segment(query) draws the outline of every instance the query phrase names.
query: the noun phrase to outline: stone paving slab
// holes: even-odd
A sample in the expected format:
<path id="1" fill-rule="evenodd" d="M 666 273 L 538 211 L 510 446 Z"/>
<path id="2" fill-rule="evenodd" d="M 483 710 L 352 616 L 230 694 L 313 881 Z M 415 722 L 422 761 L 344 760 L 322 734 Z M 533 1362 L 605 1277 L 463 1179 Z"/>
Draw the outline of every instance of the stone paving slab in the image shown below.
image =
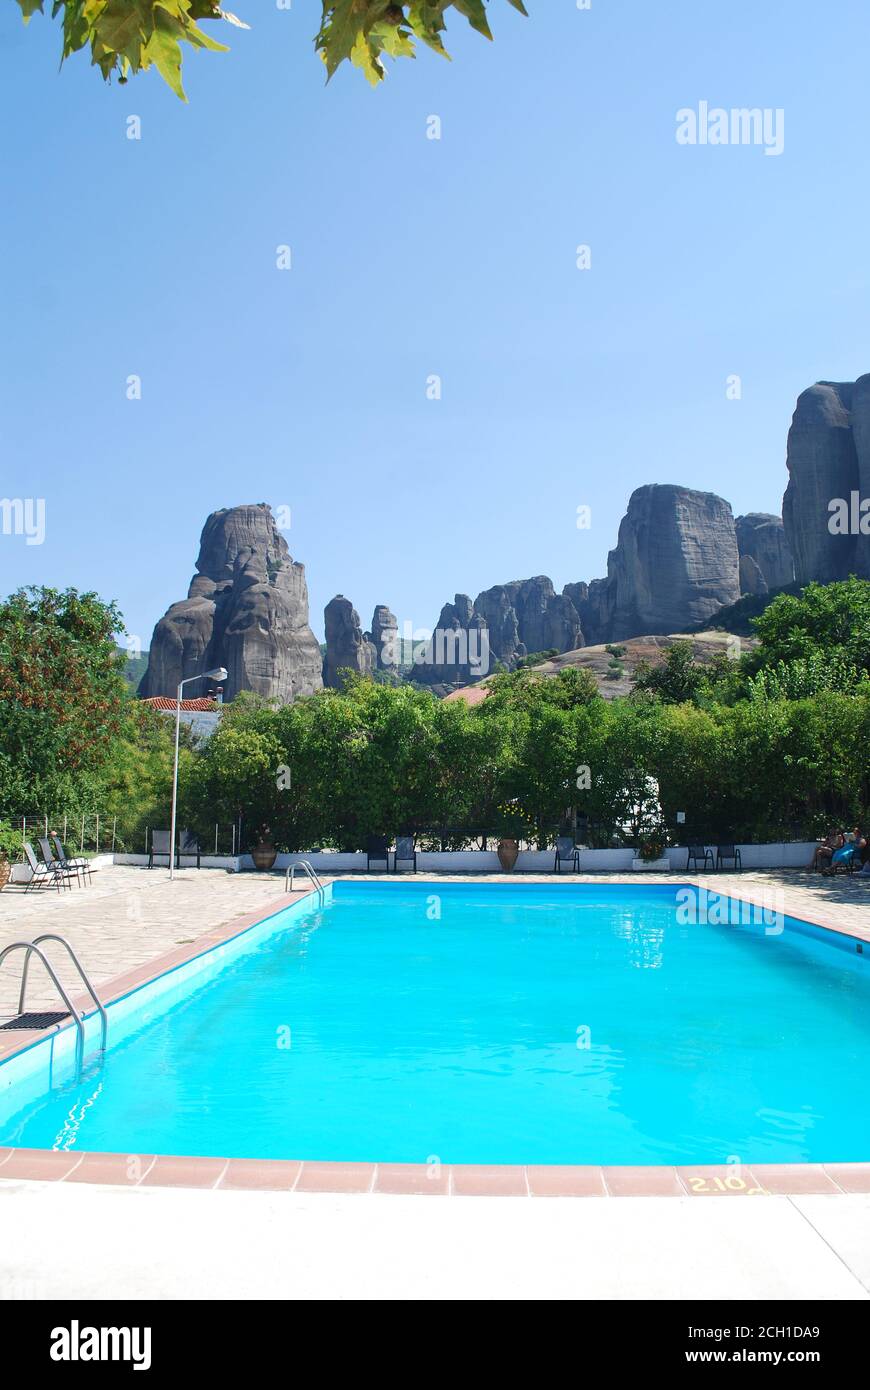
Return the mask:
<path id="1" fill-rule="evenodd" d="M 98 991 L 106 982 L 178 946 L 186 944 L 243 915 L 268 906 L 281 896 L 284 874 L 231 874 L 221 870 L 181 869 L 170 882 L 167 869 L 112 866 L 95 873 L 91 886 L 62 891 L 39 889 L 26 894 L 20 889 L 7 887 L 0 895 L 0 949 L 15 939 L 30 940 L 44 932 L 56 932 L 68 938 Z M 16 1014 L 23 952 L 8 959 L 0 973 L 0 1022 Z M 57 996 L 37 960 L 30 965 L 27 998 L 27 1009 L 56 1007 Z M 82 988 L 61 948 L 50 943 L 45 947 L 64 985 L 69 987 L 74 998 Z"/>

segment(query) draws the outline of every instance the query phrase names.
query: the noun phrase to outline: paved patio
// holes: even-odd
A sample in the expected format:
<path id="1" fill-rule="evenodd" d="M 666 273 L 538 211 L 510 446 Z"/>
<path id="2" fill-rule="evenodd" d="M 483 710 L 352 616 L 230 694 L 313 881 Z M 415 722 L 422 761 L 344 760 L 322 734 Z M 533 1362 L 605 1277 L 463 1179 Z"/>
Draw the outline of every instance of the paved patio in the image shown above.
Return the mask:
<path id="1" fill-rule="evenodd" d="M 747 1202 L 645 1197 L 623 1199 L 467 1197 L 446 1202 L 411 1196 L 213 1191 L 0 1181 L 0 1297 L 3 1301 L 60 1298 L 387 1300 L 427 1299 L 751 1300 L 790 1299 L 867 1301 L 870 1297 L 870 1196 L 776 1196 Z M 58 1239 L 61 1231 L 78 1233 L 72 1242 Z"/>

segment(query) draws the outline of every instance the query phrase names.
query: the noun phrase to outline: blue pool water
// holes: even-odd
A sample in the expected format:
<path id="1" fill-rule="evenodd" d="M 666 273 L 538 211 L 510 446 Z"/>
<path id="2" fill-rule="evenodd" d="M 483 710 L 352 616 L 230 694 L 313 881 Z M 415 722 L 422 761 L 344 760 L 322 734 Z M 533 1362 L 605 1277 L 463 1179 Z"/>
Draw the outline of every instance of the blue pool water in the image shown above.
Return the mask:
<path id="1" fill-rule="evenodd" d="M 831 936 L 789 921 L 783 935 L 766 935 L 763 926 L 680 925 L 674 886 L 431 884 L 339 884 L 326 908 L 303 920 L 276 917 L 272 933 L 253 953 L 231 962 L 158 1018 L 143 1019 L 76 1083 L 68 1081 L 16 1108 L 14 1085 L 0 1106 L 0 1144 L 127 1152 L 411 1162 L 632 1164 L 867 1160 L 870 1155 L 870 958 L 831 944 Z"/>

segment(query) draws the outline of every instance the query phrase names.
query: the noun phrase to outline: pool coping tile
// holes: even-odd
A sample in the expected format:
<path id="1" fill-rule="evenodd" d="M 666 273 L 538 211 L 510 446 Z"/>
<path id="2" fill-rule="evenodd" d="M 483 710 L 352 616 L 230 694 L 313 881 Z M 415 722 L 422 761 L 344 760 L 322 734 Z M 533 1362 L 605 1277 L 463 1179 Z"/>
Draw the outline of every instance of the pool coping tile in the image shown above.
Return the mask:
<path id="1" fill-rule="evenodd" d="M 452 1196 L 529 1196 L 529 1189 L 525 1167 L 512 1165 L 452 1165 Z"/>
<path id="2" fill-rule="evenodd" d="M 687 1196 L 686 1189 L 682 1186 L 676 1168 L 668 1166 L 623 1165 L 619 1166 L 602 1166 L 602 1172 L 608 1195 L 614 1197 Z"/>
<path id="3" fill-rule="evenodd" d="M 828 1163 L 823 1165 L 825 1173 L 837 1184 L 842 1191 L 851 1194 L 863 1194 L 870 1193 L 870 1163 Z M 0 1167 L 0 1176 L 2 1176 L 2 1167 Z"/>
<path id="4" fill-rule="evenodd" d="M 230 1159 L 217 1185 L 220 1189 L 290 1191 L 295 1189 L 302 1170 L 301 1161 L 283 1160 Z"/>
<path id="5" fill-rule="evenodd" d="M 349 1193 L 366 1194 L 371 1193 L 375 1185 L 377 1165 L 370 1163 L 304 1161 L 294 1190 L 298 1192 L 321 1193 Z"/>
<path id="6" fill-rule="evenodd" d="M 602 1168 L 594 1165 L 527 1165 L 526 1172 L 529 1194 L 533 1197 L 603 1197 L 608 1195 Z"/>
<path id="7" fill-rule="evenodd" d="M 445 1165 L 427 1164 L 387 1164 L 378 1164 L 374 1187 L 374 1193 L 396 1195 L 416 1195 L 449 1196 L 451 1187 L 451 1168 Z"/>

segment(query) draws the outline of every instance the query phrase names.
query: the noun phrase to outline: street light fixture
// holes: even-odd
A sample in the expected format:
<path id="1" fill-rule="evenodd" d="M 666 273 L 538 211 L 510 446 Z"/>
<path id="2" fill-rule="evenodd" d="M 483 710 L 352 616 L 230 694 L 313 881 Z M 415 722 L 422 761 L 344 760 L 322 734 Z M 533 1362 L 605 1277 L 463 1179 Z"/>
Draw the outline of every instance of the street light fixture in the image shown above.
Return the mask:
<path id="1" fill-rule="evenodd" d="M 170 880 L 174 879 L 176 818 L 180 731 L 180 718 L 183 686 L 197 679 L 212 679 L 223 682 L 228 678 L 227 668 L 218 667 L 184 679 L 179 684 L 177 688 L 176 722 L 175 733 L 173 783 L 172 797 L 169 868 Z"/>

